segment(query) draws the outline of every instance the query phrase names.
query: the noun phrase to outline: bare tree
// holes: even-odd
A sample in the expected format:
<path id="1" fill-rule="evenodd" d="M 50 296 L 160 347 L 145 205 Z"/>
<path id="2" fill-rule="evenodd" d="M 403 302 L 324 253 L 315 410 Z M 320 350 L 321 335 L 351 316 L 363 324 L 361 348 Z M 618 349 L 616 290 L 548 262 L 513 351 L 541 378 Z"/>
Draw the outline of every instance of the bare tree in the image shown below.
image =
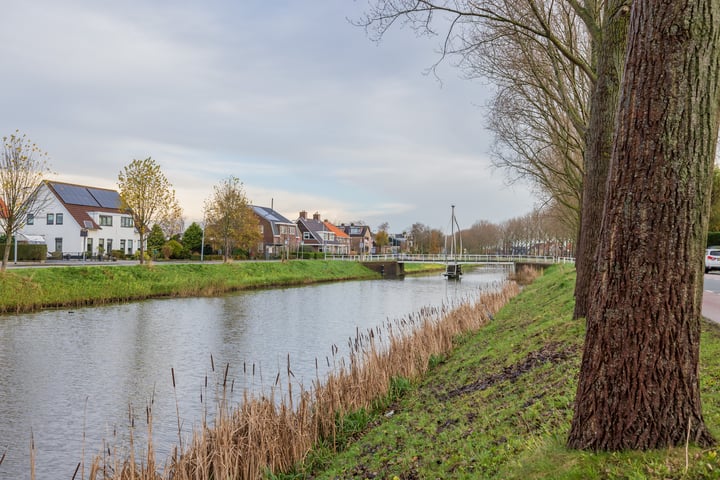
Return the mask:
<path id="1" fill-rule="evenodd" d="M 139 262 L 143 265 L 145 258 L 145 240 L 152 224 L 159 223 L 177 204 L 175 197 L 175 192 L 159 166 L 150 156 L 149 157 L 143 160 L 135 159 L 121 171 L 118 177 L 119 192 L 124 208 L 128 209 L 133 218 L 135 228 L 138 232 L 140 237 L 139 256 Z"/>
<path id="2" fill-rule="evenodd" d="M 472 254 L 491 254 L 496 253 L 501 240 L 500 229 L 497 225 L 485 220 L 479 220 L 473 224 L 470 228 L 462 231 L 461 234 L 463 241 L 463 246 Z"/>
<path id="3" fill-rule="evenodd" d="M 46 201 L 36 196 L 45 176 L 50 172 L 47 160 L 47 153 L 41 151 L 39 147 L 28 139 L 26 135 L 17 131 L 9 136 L 3 137 L 3 149 L 0 158 L 0 226 L 6 239 L 0 271 L 5 271 L 8 263 L 12 239 L 26 224 L 28 216 L 33 217 L 42 210 L 45 205 Z"/>
<path id="4" fill-rule="evenodd" d="M 715 442 L 703 422 L 698 371 L 703 276 L 702 255 L 708 223 L 712 174 L 720 119 L 720 0 L 635 0 L 632 5 L 628 43 L 599 246 L 597 283 L 593 286 L 587 316 L 587 330 L 569 442 L 571 448 L 598 450 L 651 449 L 682 445 L 689 439 L 703 447 Z"/>
<path id="5" fill-rule="evenodd" d="M 171 239 L 182 234 L 184 230 L 184 224 L 183 210 L 177 200 L 173 198 L 173 202 L 168 207 L 164 214 L 158 221 L 158 224 L 162 229 L 167 239 Z"/>
<path id="6" fill-rule="evenodd" d="M 617 97 L 617 88 L 622 66 L 629 0 L 611 0 L 607 2 L 566 0 L 551 2 L 539 0 L 377 0 L 361 23 L 379 38 L 396 23 L 404 23 L 422 34 L 435 35 L 438 27 L 442 29 L 440 61 L 449 55 L 459 56 L 459 64 L 473 75 L 485 75 L 501 87 L 492 105 L 490 127 L 497 133 L 496 161 L 521 177 L 530 178 L 540 193 L 571 212 L 565 216 L 580 224 L 579 235 L 576 315 L 583 312 L 597 247 L 597 227 L 600 222 L 604 199 L 604 192 Z"/>

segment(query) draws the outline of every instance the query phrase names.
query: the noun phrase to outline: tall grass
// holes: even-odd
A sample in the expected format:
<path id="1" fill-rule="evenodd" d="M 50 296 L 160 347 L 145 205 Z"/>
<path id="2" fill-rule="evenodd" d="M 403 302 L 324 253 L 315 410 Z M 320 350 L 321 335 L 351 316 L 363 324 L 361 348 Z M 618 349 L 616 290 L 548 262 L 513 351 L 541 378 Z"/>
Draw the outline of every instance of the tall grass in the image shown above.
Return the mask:
<path id="1" fill-rule="evenodd" d="M 137 458 L 131 436 L 129 450 L 106 446 L 92 461 L 88 478 L 92 480 L 194 480 L 215 478 L 254 479 L 291 470 L 318 444 L 336 445 L 338 432 L 350 412 L 360 412 L 371 407 L 397 386 L 398 379 L 415 379 L 424 374 L 429 367 L 452 349 L 456 335 L 481 328 L 519 289 L 515 283 L 506 283 L 497 291 L 482 294 L 474 301 L 465 301 L 453 306 L 429 308 L 366 332 L 357 331 L 355 338 L 349 341 L 350 352 L 347 356 L 338 356 L 338 346 L 333 346 L 333 358 L 325 361 L 335 367 L 323 378 L 319 370 L 309 389 L 293 385 L 289 358 L 286 372 L 288 380 L 285 393 L 279 386 L 279 373 L 275 384 L 267 394 L 255 395 L 245 390 L 242 403 L 233 408 L 226 400 L 229 387 L 225 377 L 220 385 L 211 422 L 205 417 L 184 449 L 179 443 L 163 466 L 157 465 L 152 443 L 152 418 L 150 405 L 147 413 L 148 445 Z"/>

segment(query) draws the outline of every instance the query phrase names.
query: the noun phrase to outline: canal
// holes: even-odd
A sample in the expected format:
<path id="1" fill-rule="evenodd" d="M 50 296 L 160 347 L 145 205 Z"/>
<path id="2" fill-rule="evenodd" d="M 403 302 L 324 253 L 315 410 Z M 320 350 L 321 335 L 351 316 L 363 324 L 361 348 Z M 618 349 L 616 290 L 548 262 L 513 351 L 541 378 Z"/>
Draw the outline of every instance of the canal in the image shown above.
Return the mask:
<path id="1" fill-rule="evenodd" d="M 269 393 L 279 373 L 285 374 L 289 357 L 295 383 L 309 387 L 315 376 L 327 374 L 334 346 L 342 357 L 355 333 L 384 325 L 388 320 L 400 319 L 427 306 L 450 305 L 475 298 L 482 290 L 495 287 L 506 275 L 507 271 L 477 270 L 467 272 L 461 281 L 447 281 L 439 274 L 394 280 L 356 281 L 246 292 L 210 298 L 163 299 L 100 307 L 0 316 L 0 457 L 5 456 L 0 467 L 0 479 L 30 479 L 30 445 L 34 443 L 36 479 L 72 478 L 79 461 L 88 466 L 92 457 L 103 448 L 127 445 L 131 426 L 137 444 L 144 445 L 147 407 L 152 406 L 154 444 L 162 464 L 173 445 L 186 441 L 205 415 L 211 416 L 223 383 L 232 402 L 238 402 L 246 388 L 257 394 Z"/>

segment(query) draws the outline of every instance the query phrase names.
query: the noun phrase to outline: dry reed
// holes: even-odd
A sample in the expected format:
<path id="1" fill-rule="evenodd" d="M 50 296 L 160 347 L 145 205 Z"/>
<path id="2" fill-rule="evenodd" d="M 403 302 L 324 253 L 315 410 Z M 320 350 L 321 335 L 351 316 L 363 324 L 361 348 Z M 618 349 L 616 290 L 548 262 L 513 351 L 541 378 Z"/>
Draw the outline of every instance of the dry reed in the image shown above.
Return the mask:
<path id="1" fill-rule="evenodd" d="M 152 441 L 152 415 L 151 404 L 147 407 L 148 445 L 139 462 L 135 457 L 132 431 L 134 427 L 132 412 L 130 412 L 131 428 L 129 453 L 125 457 L 116 447 L 112 453 L 107 445 L 93 460 L 88 479 L 93 480 L 197 480 L 213 478 L 260 479 L 267 472 L 285 472 L 302 460 L 319 440 L 334 444 L 338 425 L 347 413 L 372 407 L 374 402 L 387 395 L 393 378 L 415 379 L 424 374 L 429 367 L 431 357 L 447 354 L 453 348 L 453 340 L 457 335 L 480 328 L 519 290 L 517 283 L 511 282 L 494 292 L 481 294 L 475 302 L 466 301 L 454 306 L 431 307 L 363 333 L 358 330 L 354 339 L 349 340 L 350 352 L 348 358 L 337 358 L 339 350 L 337 346 L 332 347 L 332 361 L 327 357 L 326 362 L 334 367 L 324 379 L 318 373 L 309 390 L 292 391 L 290 359 L 287 366 L 288 386 L 285 396 L 279 389 L 279 375 L 269 393 L 258 396 L 244 391 L 243 400 L 234 410 L 226 402 L 227 384 L 227 368 L 222 382 L 212 425 L 204 418 L 201 427 L 196 428 L 184 449 L 177 446 L 161 470 L 156 464 Z"/>

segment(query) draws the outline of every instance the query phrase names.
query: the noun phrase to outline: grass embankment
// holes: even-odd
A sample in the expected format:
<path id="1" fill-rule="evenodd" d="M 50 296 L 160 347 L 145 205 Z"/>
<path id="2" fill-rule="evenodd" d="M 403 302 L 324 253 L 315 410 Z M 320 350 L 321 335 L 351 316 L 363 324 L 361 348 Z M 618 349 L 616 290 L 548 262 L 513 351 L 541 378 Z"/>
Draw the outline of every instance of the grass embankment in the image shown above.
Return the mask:
<path id="1" fill-rule="evenodd" d="M 357 331 L 348 357 L 336 358 L 337 346 L 331 359 L 326 361 L 335 367 L 326 378 L 317 378 L 307 390 L 289 385 L 285 391 L 278 384 L 279 375 L 273 388 L 259 397 L 246 393 L 239 407 L 225 404 L 225 380 L 219 390 L 219 401 L 214 419 L 194 431 L 191 441 L 180 447 L 163 463 L 157 463 L 151 442 L 139 455 L 126 457 L 107 447 L 91 462 L 89 479 L 144 480 L 256 479 L 290 470 L 301 461 L 322 463 L 322 458 L 333 456 L 337 445 L 345 445 L 348 438 L 364 428 L 372 411 L 380 411 L 410 388 L 412 381 L 420 378 L 453 348 L 453 339 L 463 332 L 474 331 L 484 325 L 510 298 L 518 293 L 517 285 L 508 282 L 501 291 L 485 293 L 474 302 L 466 301 L 452 307 L 424 308 L 418 312 L 365 332 Z M 148 439 L 152 430 L 151 413 L 148 409 Z M 287 364 L 287 378 L 292 376 L 291 365 Z M 312 450 L 312 458 L 306 457 Z"/>
<path id="2" fill-rule="evenodd" d="M 280 478 L 477 479 L 684 479 L 720 478 L 720 461 L 716 449 L 682 448 L 645 452 L 599 453 L 570 451 L 564 445 L 570 422 L 584 335 L 584 322 L 572 320 L 574 269 L 558 266 L 549 270 L 499 312 L 490 324 L 476 332 L 456 338 L 456 348 L 395 404 L 367 414 L 362 435 L 351 435 L 346 450 L 335 455 L 310 455 L 305 467 Z M 701 347 L 701 384 L 705 420 L 716 438 L 720 438 L 720 327 L 704 322 Z"/>
<path id="3" fill-rule="evenodd" d="M 160 297 L 180 297 L 216 295 L 237 290 L 295 285 L 338 280 L 380 278 L 380 276 L 356 262 L 314 261 L 270 262 L 240 262 L 225 264 L 156 264 L 148 266 L 85 266 L 14 269 L 0 275 L 0 313 L 36 311 L 43 308 L 84 306 Z"/>

